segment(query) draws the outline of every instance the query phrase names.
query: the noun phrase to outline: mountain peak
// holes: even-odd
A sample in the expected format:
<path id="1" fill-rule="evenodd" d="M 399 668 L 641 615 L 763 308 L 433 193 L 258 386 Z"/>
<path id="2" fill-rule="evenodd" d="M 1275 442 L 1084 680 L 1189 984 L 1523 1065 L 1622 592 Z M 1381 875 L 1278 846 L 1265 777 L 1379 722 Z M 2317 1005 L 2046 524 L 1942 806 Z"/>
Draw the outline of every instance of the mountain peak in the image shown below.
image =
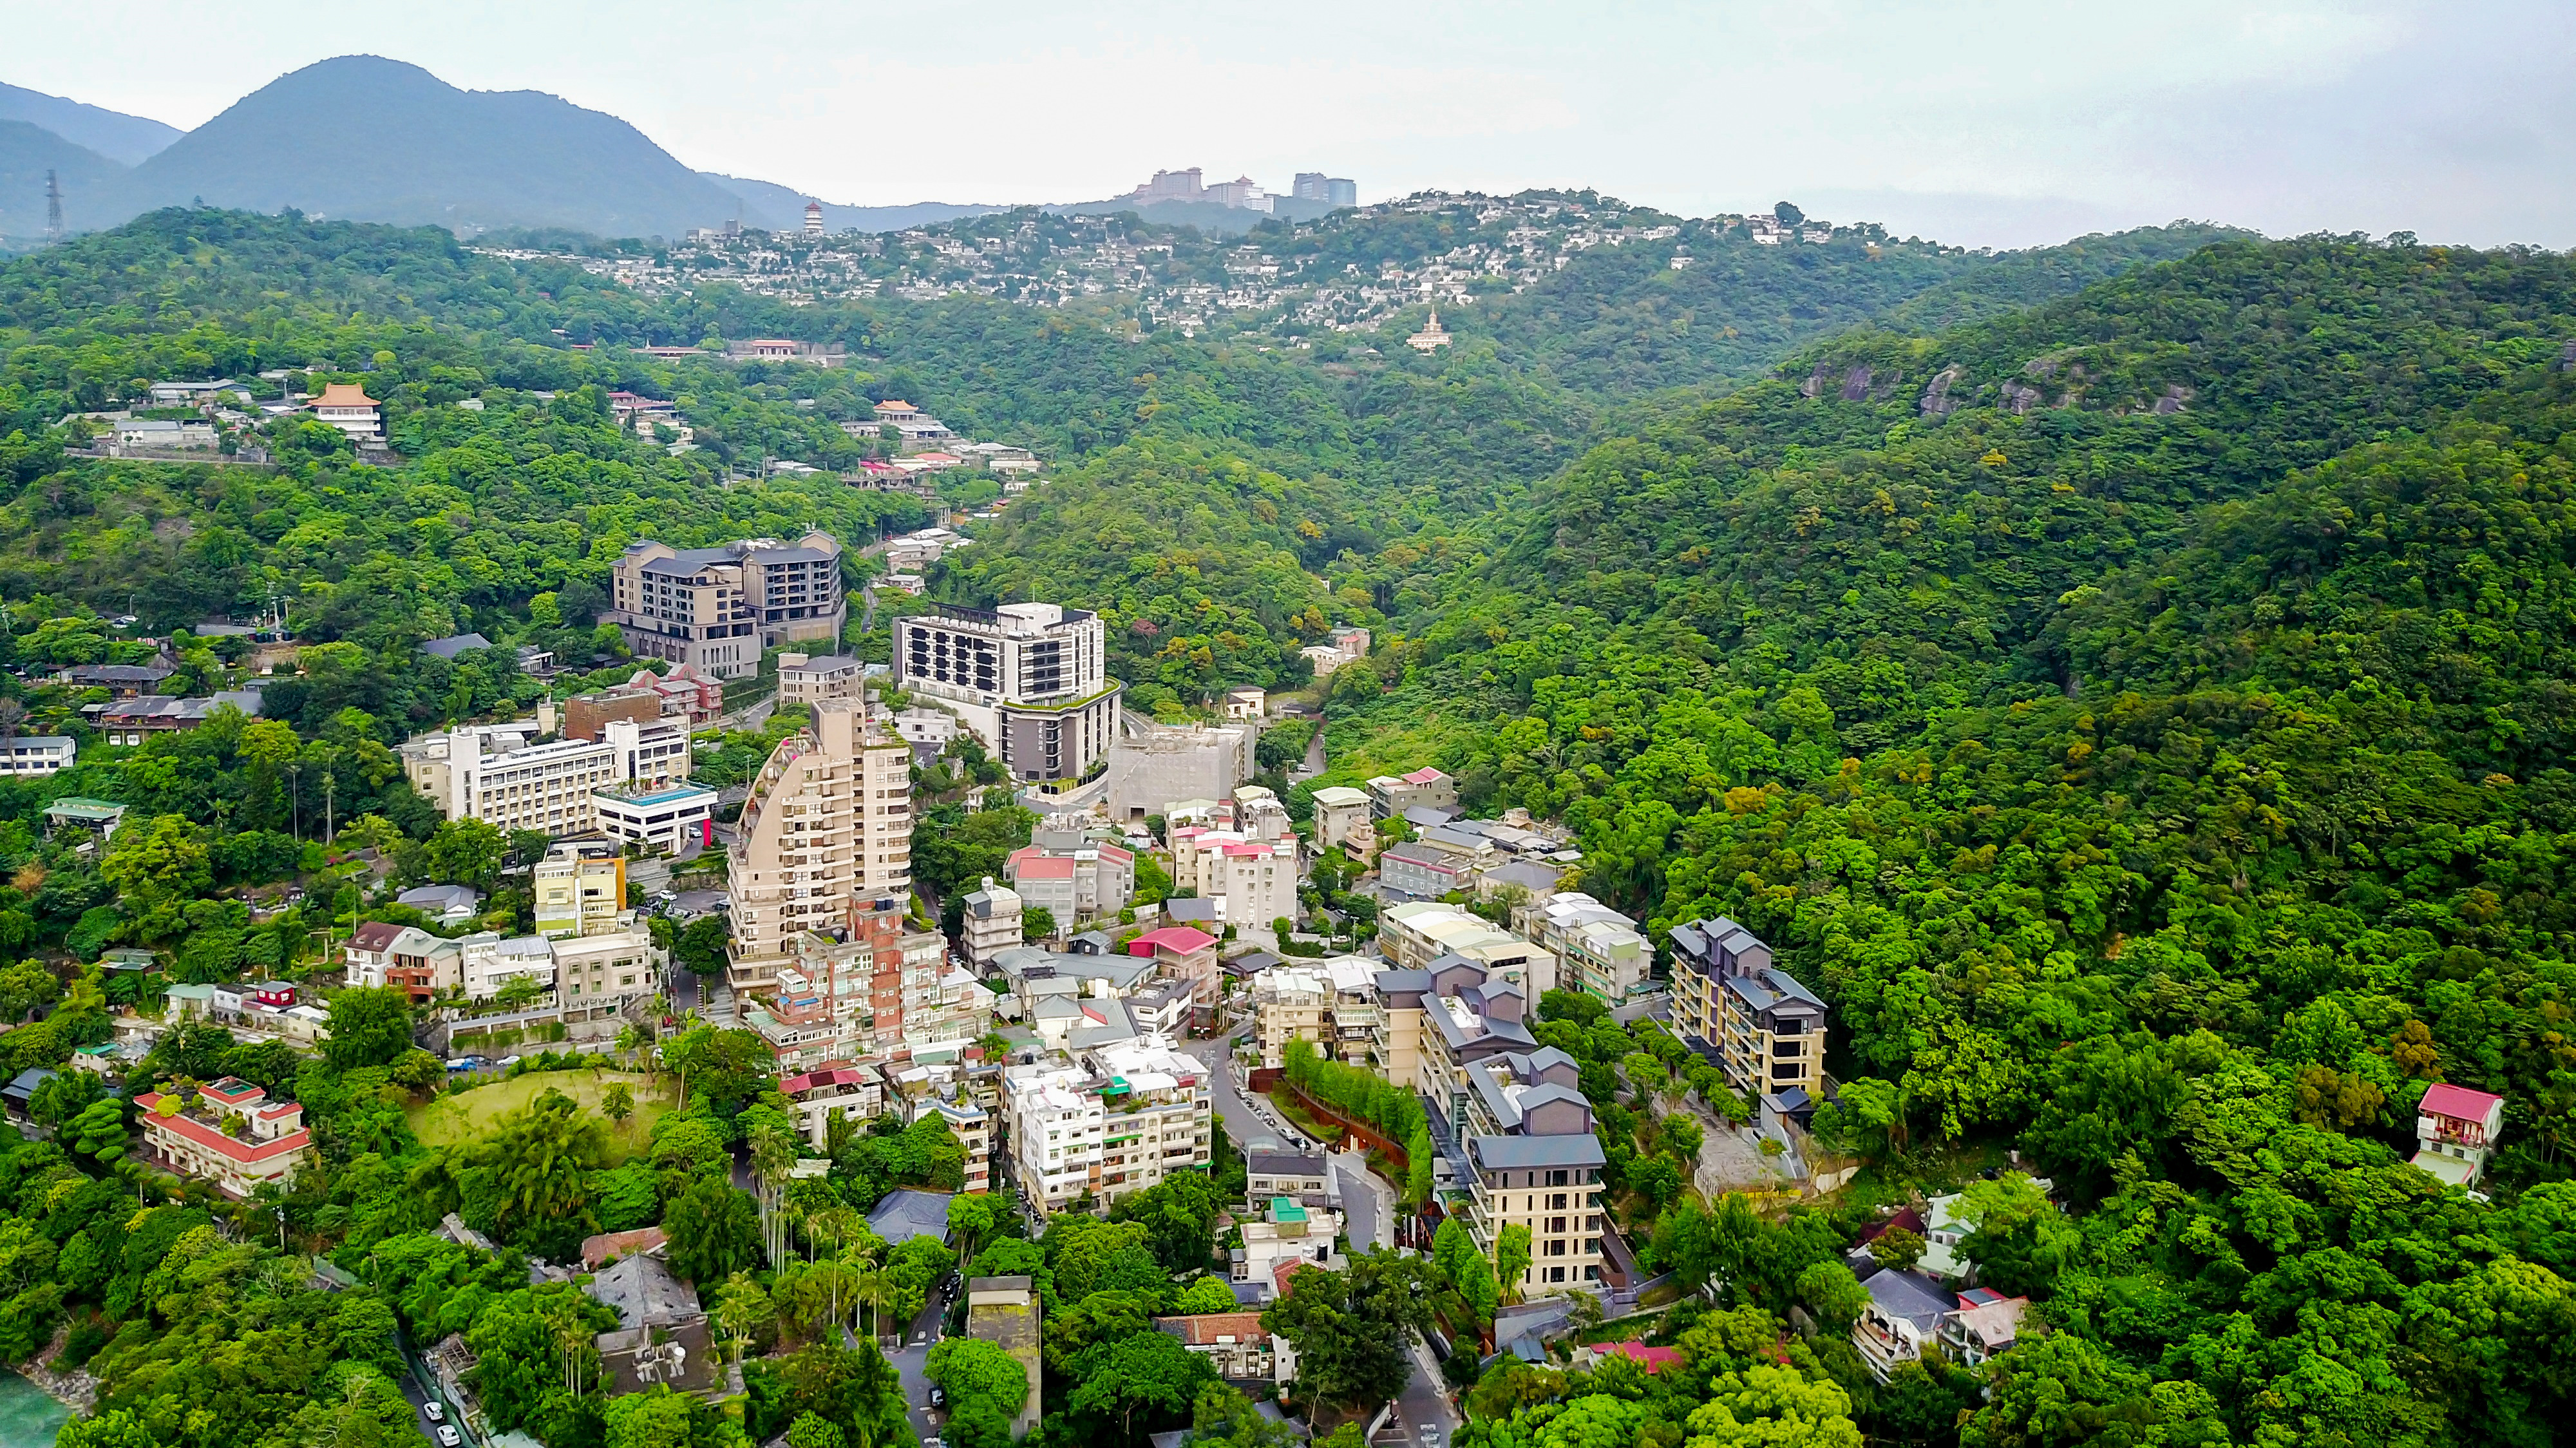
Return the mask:
<path id="1" fill-rule="evenodd" d="M 290 207 L 330 217 L 445 226 L 463 233 L 513 226 L 565 227 L 607 236 L 679 235 L 693 227 L 719 224 L 740 212 L 740 198 L 684 166 L 625 121 L 537 91 L 464 91 L 417 65 L 372 55 L 348 55 L 315 62 L 272 81 L 154 156 L 77 217 L 84 226 L 112 225 L 142 211 L 196 202 L 270 212 Z M 361 125 L 367 134 L 399 136 L 399 148 L 350 147 L 345 142 Z"/>

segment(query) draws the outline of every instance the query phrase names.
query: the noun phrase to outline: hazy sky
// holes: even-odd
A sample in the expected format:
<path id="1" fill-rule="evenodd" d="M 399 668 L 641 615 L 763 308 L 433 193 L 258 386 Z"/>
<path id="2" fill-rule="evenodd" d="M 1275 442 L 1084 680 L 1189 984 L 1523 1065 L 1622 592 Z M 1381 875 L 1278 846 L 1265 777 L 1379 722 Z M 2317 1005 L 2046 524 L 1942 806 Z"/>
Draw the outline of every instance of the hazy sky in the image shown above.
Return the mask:
<path id="1" fill-rule="evenodd" d="M 2576 244 L 2576 1 L 2161 0 L 2157 3 L 1593 3 L 1102 3 L 642 0 L 572 6 L 546 0 L 190 5 L 153 0 L 6 0 L 0 80 L 193 127 L 277 74 L 337 53 L 368 52 L 414 62 L 467 89 L 540 89 L 628 119 L 691 166 L 776 181 L 846 203 L 1071 201 L 1116 194 L 1160 167 L 1196 166 L 1284 189 L 1298 169 L 1356 178 L 1364 201 L 1413 191 L 1580 185 L 1694 215 L 1796 200 L 1812 213 L 1972 244 L 2014 245 L 2183 216 L 2273 232 L 2412 230 L 2433 241 Z"/>

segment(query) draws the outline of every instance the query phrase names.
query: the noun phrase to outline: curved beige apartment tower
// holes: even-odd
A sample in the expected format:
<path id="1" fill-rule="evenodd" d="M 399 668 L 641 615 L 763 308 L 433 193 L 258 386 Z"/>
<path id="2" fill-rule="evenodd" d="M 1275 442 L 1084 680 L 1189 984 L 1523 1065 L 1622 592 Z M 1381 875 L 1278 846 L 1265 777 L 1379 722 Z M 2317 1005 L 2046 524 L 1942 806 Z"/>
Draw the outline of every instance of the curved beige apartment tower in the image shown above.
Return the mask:
<path id="1" fill-rule="evenodd" d="M 909 898 L 911 821 L 910 746 L 847 700 L 816 703 L 812 727 L 782 740 L 751 785 L 729 854 L 733 938 L 729 951 L 728 981 L 736 992 L 772 985 L 779 967 L 793 962 L 797 938 L 808 930 L 843 927 L 853 898 Z"/>

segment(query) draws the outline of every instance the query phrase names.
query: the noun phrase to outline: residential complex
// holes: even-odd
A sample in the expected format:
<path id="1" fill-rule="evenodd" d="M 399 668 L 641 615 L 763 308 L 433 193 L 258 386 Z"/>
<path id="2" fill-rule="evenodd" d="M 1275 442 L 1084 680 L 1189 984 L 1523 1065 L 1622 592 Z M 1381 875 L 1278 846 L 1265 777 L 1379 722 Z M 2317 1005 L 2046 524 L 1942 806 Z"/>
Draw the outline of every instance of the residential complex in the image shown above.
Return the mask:
<path id="1" fill-rule="evenodd" d="M 310 1153 L 311 1135 L 302 1120 L 302 1107 L 294 1102 L 269 1102 L 265 1088 L 228 1076 L 204 1086 L 192 1100 L 155 1091 L 135 1099 L 148 1159 L 173 1171 L 210 1181 L 229 1196 L 245 1199 L 264 1186 L 284 1187 Z"/>
<path id="2" fill-rule="evenodd" d="M 1175 887 L 1216 902 L 1220 917 L 1240 931 L 1266 929 L 1279 918 L 1299 918 L 1297 891 L 1302 871 L 1299 848 L 1284 807 L 1268 789 L 1248 785 L 1236 787 L 1234 798 L 1224 801 L 1192 800 L 1171 802 L 1167 829 Z"/>
<path id="3" fill-rule="evenodd" d="M 1577 1063 L 1563 1051 L 1549 1050 L 1492 1054 L 1472 1061 L 1458 1075 L 1470 1089 L 1458 1100 L 1465 1106 L 1460 1129 L 1471 1192 L 1470 1229 L 1490 1257 L 1505 1226 L 1518 1225 L 1530 1231 L 1532 1260 L 1522 1285 L 1526 1296 L 1601 1278 L 1605 1224 L 1598 1182 L 1606 1157 L 1595 1133 L 1591 1103 L 1576 1089 Z"/>
<path id="4" fill-rule="evenodd" d="M 616 748 L 609 743 L 574 740 L 535 743 L 536 725 L 524 722 L 515 725 L 470 726 L 424 736 L 404 744 L 399 752 L 412 784 L 450 819 L 476 818 L 506 832 L 529 830 L 556 836 L 591 833 L 598 825 L 593 791 L 623 784 Z"/>
<path id="5" fill-rule="evenodd" d="M 1762 1097 L 1802 1090 L 1811 1101 L 1823 1098 L 1826 1013 L 1824 1003 L 1812 990 L 1773 964 L 1771 948 L 1738 923 L 1723 917 L 1689 922 L 1671 928 L 1673 1020 L 1677 1033 L 1723 1068 L 1736 1088 Z"/>
<path id="6" fill-rule="evenodd" d="M 779 704 L 816 704 L 828 700 L 861 699 L 865 667 L 855 655 L 810 656 L 791 652 L 781 654 L 778 662 Z"/>
<path id="7" fill-rule="evenodd" d="M 713 548 L 680 550 L 646 539 L 629 544 L 613 568 L 612 606 L 599 620 L 617 625 L 635 655 L 690 665 L 716 678 L 747 678 L 756 674 L 765 648 L 808 640 L 837 641 L 847 620 L 838 541 L 814 530 L 790 545 L 769 539 L 742 540 Z"/>
<path id="8" fill-rule="evenodd" d="M 1462 908 L 1435 902 L 1418 902 L 1389 908 L 1381 915 L 1379 944 L 1387 959 L 1398 967 L 1419 969 L 1448 954 L 1465 958 L 1516 985 L 1533 1001 L 1560 984 L 1558 963 L 1552 951 L 1495 926 Z"/>
<path id="9" fill-rule="evenodd" d="M 939 604 L 933 613 L 894 619 L 893 659 L 896 683 L 905 691 L 938 700 L 974 732 L 1017 779 L 1031 782 L 1082 778 L 1104 759 L 1117 730 L 1120 683 L 1106 676 L 1103 626 L 1098 614 L 1042 603 L 1017 603 L 986 611 Z"/>
<path id="10" fill-rule="evenodd" d="M 1251 993 L 1261 1065 L 1266 1068 L 1281 1067 L 1289 1040 L 1314 1042 L 1323 1056 L 1366 1067 L 1375 1063 L 1375 1043 L 1383 1020 L 1375 977 L 1383 962 L 1347 955 L 1317 961 L 1310 966 L 1282 964 L 1263 971 L 1253 979 Z"/>
<path id="11" fill-rule="evenodd" d="M 1085 1198 L 1112 1200 L 1156 1185 L 1174 1171 L 1207 1169 L 1213 1158 L 1211 1096 L 1205 1068 L 1196 1059 L 1149 1040 L 1125 1043 L 1083 1053 L 1081 1064 L 1040 1063 L 1007 1068 L 1005 1078 L 1016 1181 L 1033 1211 L 1050 1216 Z"/>
<path id="12" fill-rule="evenodd" d="M 1041 829 L 1034 831 L 1031 844 L 1011 854 L 1006 860 L 1005 879 L 1025 907 L 1046 908 L 1061 926 L 1072 926 L 1117 913 L 1127 907 L 1134 894 L 1135 864 L 1131 849 L 1092 839 L 1078 831 Z"/>
<path id="13" fill-rule="evenodd" d="M 728 979 L 737 992 L 767 985 L 792 958 L 803 933 L 843 922 L 852 900 L 881 897 L 901 899 L 910 894 L 911 751 L 903 741 L 869 721 L 847 700 L 814 705 L 813 727 L 782 740 L 751 784 L 729 853 L 733 937 L 729 949 Z"/>
<path id="14" fill-rule="evenodd" d="M 1365 861 L 1375 855 L 1377 844 L 1370 798 L 1364 791 L 1346 786 L 1329 786 L 1312 791 L 1314 842 L 1318 850 L 1338 845 L 1354 858 Z"/>
<path id="15" fill-rule="evenodd" d="M 1455 811 L 1458 803 L 1456 780 L 1435 768 L 1425 767 L 1400 776 L 1377 776 L 1368 780 L 1366 785 L 1374 820 L 1385 820 L 1400 817 L 1417 806 Z"/>
<path id="16" fill-rule="evenodd" d="M 1024 899 L 1015 890 L 1003 887 L 987 876 L 981 889 L 968 893 L 961 902 L 961 945 L 967 960 L 979 967 L 991 964 L 1000 953 L 1024 945 Z"/>

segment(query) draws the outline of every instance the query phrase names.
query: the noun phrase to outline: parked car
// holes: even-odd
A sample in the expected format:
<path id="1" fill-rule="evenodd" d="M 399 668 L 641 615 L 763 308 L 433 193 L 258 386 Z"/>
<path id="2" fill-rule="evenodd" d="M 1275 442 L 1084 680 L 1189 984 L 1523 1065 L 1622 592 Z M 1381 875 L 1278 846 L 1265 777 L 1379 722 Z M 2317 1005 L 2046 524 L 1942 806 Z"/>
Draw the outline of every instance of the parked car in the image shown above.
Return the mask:
<path id="1" fill-rule="evenodd" d="M 462 1438 L 455 1426 L 441 1423 L 434 1430 L 434 1436 L 442 1448 L 461 1448 Z"/>
<path id="2" fill-rule="evenodd" d="M 934 1409 L 944 1409 L 947 1399 L 947 1395 L 943 1387 L 937 1384 L 932 1384 L 928 1390 L 928 1405 Z"/>
<path id="3" fill-rule="evenodd" d="M 439 1423 L 444 1421 L 444 1413 L 443 1406 L 435 1400 L 424 1403 L 422 1410 L 423 1414 L 433 1423 Z"/>

